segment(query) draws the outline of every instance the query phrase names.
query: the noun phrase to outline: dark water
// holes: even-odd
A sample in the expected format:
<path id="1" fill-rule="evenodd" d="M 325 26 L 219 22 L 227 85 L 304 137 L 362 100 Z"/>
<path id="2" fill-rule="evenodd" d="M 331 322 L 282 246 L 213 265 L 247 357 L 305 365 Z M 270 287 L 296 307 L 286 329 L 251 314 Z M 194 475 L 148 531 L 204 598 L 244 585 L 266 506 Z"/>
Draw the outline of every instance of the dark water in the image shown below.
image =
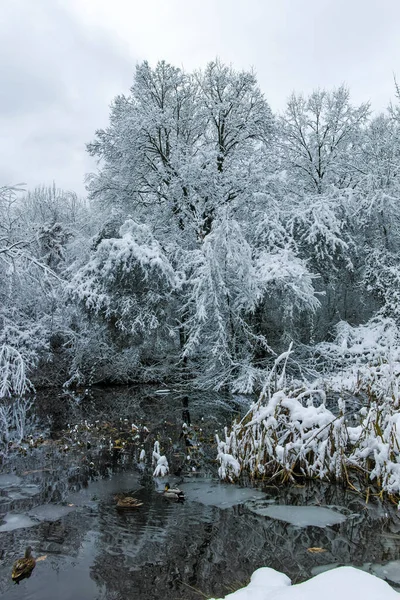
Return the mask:
<path id="1" fill-rule="evenodd" d="M 17 456 L 5 465 L 0 480 L 0 514 L 4 517 L 0 529 L 0 594 L 2 599 L 41 600 L 164 599 L 166 595 L 172 600 L 222 596 L 247 582 L 252 572 L 260 566 L 270 566 L 289 575 L 293 582 L 301 581 L 330 565 L 353 564 L 385 577 L 394 585 L 400 573 L 400 520 L 395 510 L 372 501 L 366 506 L 363 498 L 344 492 L 340 487 L 321 484 L 302 487 L 252 489 L 220 484 L 216 479 L 214 433 L 232 420 L 234 414 L 245 410 L 245 403 L 218 396 L 169 394 L 163 397 L 151 391 L 111 390 L 83 400 L 44 398 L 38 399 L 38 414 L 53 412 L 53 437 L 57 440 L 57 429 L 83 421 L 109 422 L 116 417 L 148 428 L 149 432 L 126 451 L 109 450 L 109 433 L 103 439 L 84 432 L 80 434 L 83 441 L 79 446 L 72 435 L 28 451 L 27 456 Z M 178 482 L 187 495 L 185 503 L 171 503 L 162 496 L 164 481 L 153 479 L 149 456 L 157 438 L 167 455 L 171 469 L 179 474 L 168 478 L 171 484 Z M 30 578 L 15 586 L 10 578 L 12 562 L 23 554 L 26 545 L 32 545 L 34 556 L 47 556 L 37 564 Z M 120 492 L 132 492 L 144 503 L 137 511 L 120 514 L 116 509 L 114 495 Z M 266 515 L 278 505 L 309 506 L 305 515 L 300 516 L 291 508 L 282 521 Z M 146 466 L 137 464 L 139 451 L 143 445 L 147 456 Z M 191 422 L 189 433 L 182 436 L 182 420 Z M 316 547 L 325 551 L 313 553 L 307 549 Z"/>

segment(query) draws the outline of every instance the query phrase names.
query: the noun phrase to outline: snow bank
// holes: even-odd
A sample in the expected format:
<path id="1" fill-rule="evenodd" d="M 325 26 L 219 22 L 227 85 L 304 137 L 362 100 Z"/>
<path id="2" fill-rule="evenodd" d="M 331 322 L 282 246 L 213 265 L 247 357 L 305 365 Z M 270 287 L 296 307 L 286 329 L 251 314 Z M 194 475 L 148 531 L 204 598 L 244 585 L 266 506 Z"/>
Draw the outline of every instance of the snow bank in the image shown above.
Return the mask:
<path id="1" fill-rule="evenodd" d="M 365 572 L 352 567 L 340 567 L 320 574 L 303 583 L 292 586 L 289 577 L 270 568 L 262 568 L 255 571 L 248 586 L 226 596 L 224 600 L 334 600 L 354 600 L 355 596 L 364 600 L 400 600 L 400 595 L 382 580 Z"/>

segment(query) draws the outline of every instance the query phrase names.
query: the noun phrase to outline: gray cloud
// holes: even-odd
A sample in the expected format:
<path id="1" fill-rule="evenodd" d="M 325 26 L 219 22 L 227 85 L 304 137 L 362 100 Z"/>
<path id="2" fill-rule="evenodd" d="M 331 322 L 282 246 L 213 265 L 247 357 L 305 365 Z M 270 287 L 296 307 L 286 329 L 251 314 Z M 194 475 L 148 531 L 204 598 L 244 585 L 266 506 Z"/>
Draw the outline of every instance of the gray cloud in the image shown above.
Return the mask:
<path id="1" fill-rule="evenodd" d="M 1 164 L 0 171 L 1 185 L 24 181 L 30 188 L 42 182 L 49 183 L 54 179 L 59 186 L 84 192 L 83 177 L 94 165 L 85 151 L 85 143 L 92 139 L 95 129 L 107 125 L 109 103 L 116 94 L 130 86 L 135 60 L 123 45 L 99 28 L 93 29 L 80 23 L 56 0 L 9 0 L 2 8 L 0 28 L 0 49 L 0 71 L 2 75 L 0 95 L 0 148 Z"/>
<path id="2" fill-rule="evenodd" d="M 331 88 L 342 83 L 349 85 L 354 103 L 370 100 L 375 110 L 383 110 L 394 96 L 393 73 L 400 75 L 400 47 L 398 43 L 398 24 L 400 20 L 400 3 L 396 0 L 320 0 L 267 2 L 263 0 L 203 0 L 197 3 L 180 0 L 136 2 L 125 0 L 2 0 L 0 15 L 0 185 L 24 181 L 30 186 L 55 180 L 59 186 L 84 192 L 83 175 L 96 167 L 85 151 L 85 143 L 91 140 L 96 129 L 107 125 L 110 101 L 118 93 L 129 91 L 136 60 L 147 59 L 153 64 L 161 58 L 189 70 L 202 67 L 217 56 L 238 68 L 255 67 L 261 87 L 274 110 L 281 110 L 292 90 L 308 93 L 317 87 Z"/>

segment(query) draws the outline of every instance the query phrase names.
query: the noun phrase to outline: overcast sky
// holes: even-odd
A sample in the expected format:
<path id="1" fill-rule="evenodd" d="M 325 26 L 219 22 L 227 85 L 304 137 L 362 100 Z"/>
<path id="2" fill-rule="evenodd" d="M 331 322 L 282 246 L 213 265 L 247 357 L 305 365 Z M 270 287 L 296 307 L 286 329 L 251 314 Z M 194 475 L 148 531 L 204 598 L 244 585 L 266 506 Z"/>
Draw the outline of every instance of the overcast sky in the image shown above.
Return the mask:
<path id="1" fill-rule="evenodd" d="M 394 95 L 393 75 L 400 77 L 400 0 L 0 0 L 0 186 L 25 182 L 28 188 L 54 180 L 58 186 L 84 194 L 84 174 L 96 168 L 94 162 L 86 155 L 85 143 L 92 140 L 95 129 L 107 126 L 110 101 L 118 93 L 128 92 L 135 64 L 146 58 L 153 66 L 160 58 L 189 70 L 201 67 L 216 57 L 238 69 L 255 67 L 260 86 L 274 111 L 283 110 L 286 98 L 293 90 L 308 93 L 318 87 L 332 88 L 344 82 L 350 87 L 354 104 L 370 100 L 373 109 L 378 112 L 386 107 Z"/>

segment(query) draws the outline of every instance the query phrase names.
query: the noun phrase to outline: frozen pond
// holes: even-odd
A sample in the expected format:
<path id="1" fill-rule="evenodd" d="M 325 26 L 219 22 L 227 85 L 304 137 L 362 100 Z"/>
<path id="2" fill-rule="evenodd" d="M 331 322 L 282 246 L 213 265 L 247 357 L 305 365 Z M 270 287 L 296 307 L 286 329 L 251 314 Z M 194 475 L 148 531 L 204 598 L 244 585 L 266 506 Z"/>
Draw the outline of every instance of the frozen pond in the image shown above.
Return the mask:
<path id="1" fill-rule="evenodd" d="M 267 566 L 285 573 L 296 583 L 336 565 L 357 565 L 397 585 L 396 571 L 400 555 L 400 520 L 395 509 L 389 511 L 373 501 L 366 506 L 363 497 L 345 493 L 341 488 L 322 484 L 286 487 L 243 487 L 220 483 L 215 477 L 215 434 L 241 409 L 237 405 L 232 409 L 225 398 L 205 398 L 198 395 L 184 400 L 171 394 L 141 399 L 140 395 L 113 391 L 95 399 L 96 418 L 107 424 L 116 413 L 121 423 L 146 422 L 150 433 L 139 443 L 146 453 L 146 462 L 139 467 L 136 453 L 109 449 L 113 430 L 108 424 L 107 435 L 75 444 L 70 432 L 59 444 L 50 444 L 16 460 L 7 473 L 0 474 L 0 596 L 4 600 L 126 600 L 132 596 L 145 600 L 197 600 L 200 592 L 208 597 L 222 597 L 231 591 L 232 582 L 244 586 L 256 568 Z M 15 559 L 22 556 L 27 545 L 32 545 L 34 556 L 41 557 L 30 578 L 15 586 L 10 579 L 11 567 Z M 151 452 L 156 438 L 168 456 L 171 473 L 166 479 L 152 478 Z M 59 423 L 89 418 L 93 406 L 62 405 Z M 121 514 L 116 508 L 115 494 L 132 493 L 143 503 L 136 511 Z M 182 488 L 186 495 L 185 503 L 169 502 L 162 494 L 166 481 Z M 188 435 L 182 435 L 182 418 L 187 419 L 189 408 L 192 427 Z"/>

